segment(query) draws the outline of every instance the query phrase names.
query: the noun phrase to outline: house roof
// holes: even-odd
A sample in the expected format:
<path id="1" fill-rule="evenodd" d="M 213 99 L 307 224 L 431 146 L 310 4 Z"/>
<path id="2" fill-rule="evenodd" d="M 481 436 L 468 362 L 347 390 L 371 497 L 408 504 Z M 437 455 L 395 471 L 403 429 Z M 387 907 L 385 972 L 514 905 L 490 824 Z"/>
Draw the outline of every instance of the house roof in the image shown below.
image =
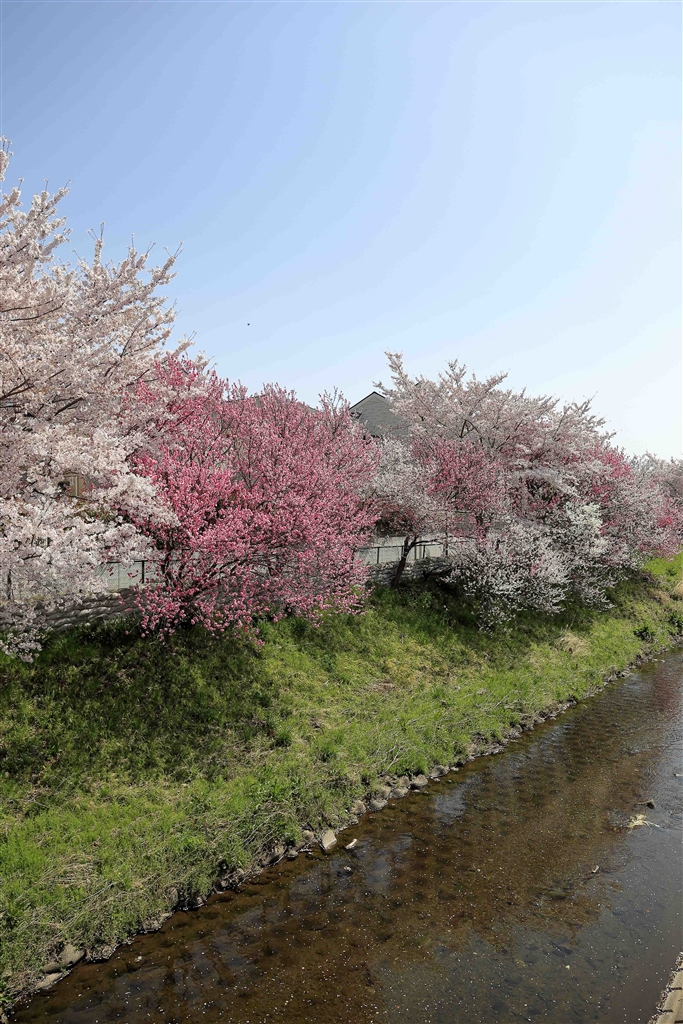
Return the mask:
<path id="1" fill-rule="evenodd" d="M 397 417 L 386 397 L 374 390 L 350 408 L 350 412 L 353 417 L 361 422 L 369 434 L 374 437 L 395 436 L 407 436 L 408 432 L 407 425 Z"/>

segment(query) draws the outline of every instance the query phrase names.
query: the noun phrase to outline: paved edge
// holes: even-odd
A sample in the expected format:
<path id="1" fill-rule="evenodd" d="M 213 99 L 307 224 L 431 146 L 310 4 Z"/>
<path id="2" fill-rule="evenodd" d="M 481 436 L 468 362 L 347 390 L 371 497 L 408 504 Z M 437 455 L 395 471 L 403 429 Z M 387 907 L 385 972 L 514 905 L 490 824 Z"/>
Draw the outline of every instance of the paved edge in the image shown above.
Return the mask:
<path id="1" fill-rule="evenodd" d="M 660 997 L 655 1015 L 650 1019 L 649 1024 L 683 1024 L 683 952 L 677 958 L 676 963 L 666 987 Z"/>

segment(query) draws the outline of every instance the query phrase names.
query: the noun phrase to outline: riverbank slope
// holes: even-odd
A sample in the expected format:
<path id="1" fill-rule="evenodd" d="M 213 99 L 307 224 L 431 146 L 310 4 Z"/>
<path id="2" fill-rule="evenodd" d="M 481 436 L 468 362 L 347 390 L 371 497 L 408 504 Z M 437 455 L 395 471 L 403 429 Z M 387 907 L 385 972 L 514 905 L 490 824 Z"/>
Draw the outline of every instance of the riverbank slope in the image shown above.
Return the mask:
<path id="1" fill-rule="evenodd" d="M 206 894 L 219 875 L 267 857 L 269 850 L 301 844 L 303 827 L 317 834 L 346 823 L 352 803 L 377 791 L 387 775 L 414 774 L 467 757 L 474 744 L 504 736 L 509 729 L 567 701 L 581 698 L 630 664 L 679 640 L 683 629 L 680 559 L 652 564 L 656 577 L 638 577 L 618 588 L 610 611 L 571 610 L 558 619 L 521 618 L 511 630 L 482 634 L 467 614 L 439 587 L 408 587 L 399 592 L 377 591 L 363 616 L 330 618 L 319 630 L 293 619 L 263 627 L 261 648 L 191 632 L 164 646 L 126 633 L 125 623 L 84 630 L 55 638 L 32 666 L 3 660 L 0 702 L 0 976 L 4 1006 L 36 984 L 44 970 L 86 950 L 95 957 L 179 904 L 189 905 Z"/>

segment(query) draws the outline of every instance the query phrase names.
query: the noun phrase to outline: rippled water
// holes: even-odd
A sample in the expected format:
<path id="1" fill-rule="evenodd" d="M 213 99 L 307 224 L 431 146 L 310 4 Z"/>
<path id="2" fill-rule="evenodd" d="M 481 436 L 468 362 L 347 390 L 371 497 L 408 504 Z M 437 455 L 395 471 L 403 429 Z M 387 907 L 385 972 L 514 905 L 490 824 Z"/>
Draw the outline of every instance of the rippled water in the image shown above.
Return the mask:
<path id="1" fill-rule="evenodd" d="M 14 1018 L 18 1022 L 210 1022 L 328 1021 L 349 1024 L 486 1024 L 525 1021 L 591 1024 L 632 1024 L 649 1019 L 681 944 L 681 730 L 683 654 L 665 657 L 509 746 L 501 755 L 479 760 L 341 834 L 339 847 L 357 837 L 357 847 L 283 862 L 236 892 L 214 897 L 199 911 L 176 914 L 158 934 L 138 938 L 103 964 L 82 964 L 53 991 L 37 997 Z M 624 826 L 639 812 L 651 823 L 631 829 Z"/>

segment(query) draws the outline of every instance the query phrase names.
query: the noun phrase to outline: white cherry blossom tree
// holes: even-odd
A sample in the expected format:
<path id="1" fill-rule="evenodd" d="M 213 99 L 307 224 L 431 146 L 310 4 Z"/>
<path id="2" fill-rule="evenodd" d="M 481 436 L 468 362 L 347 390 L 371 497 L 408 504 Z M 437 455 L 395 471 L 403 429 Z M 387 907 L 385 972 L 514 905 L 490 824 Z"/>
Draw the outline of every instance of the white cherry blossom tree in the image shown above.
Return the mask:
<path id="1" fill-rule="evenodd" d="M 116 496 L 141 507 L 154 502 L 154 487 L 131 471 L 128 455 L 138 447 L 147 412 L 134 403 L 135 386 L 152 372 L 169 338 L 175 314 L 159 291 L 171 281 L 176 255 L 168 255 L 159 266 L 150 266 L 150 251 L 140 252 L 131 244 L 125 258 L 117 264 L 103 262 L 103 234 L 95 235 L 93 259 L 76 258 L 72 265 L 57 256 L 70 236 L 58 208 L 69 189 L 37 193 L 24 210 L 18 185 L 0 198 L 0 601 L 4 625 L 11 624 L 1 649 L 28 659 L 39 644 L 35 630 L 37 605 L 45 611 L 106 587 L 106 581 L 95 570 L 108 561 L 140 556 L 135 529 L 107 511 Z M 1 140 L 0 180 L 4 180 L 10 156 L 7 140 Z M 87 482 L 87 500 L 72 496 L 74 479 Z"/>

